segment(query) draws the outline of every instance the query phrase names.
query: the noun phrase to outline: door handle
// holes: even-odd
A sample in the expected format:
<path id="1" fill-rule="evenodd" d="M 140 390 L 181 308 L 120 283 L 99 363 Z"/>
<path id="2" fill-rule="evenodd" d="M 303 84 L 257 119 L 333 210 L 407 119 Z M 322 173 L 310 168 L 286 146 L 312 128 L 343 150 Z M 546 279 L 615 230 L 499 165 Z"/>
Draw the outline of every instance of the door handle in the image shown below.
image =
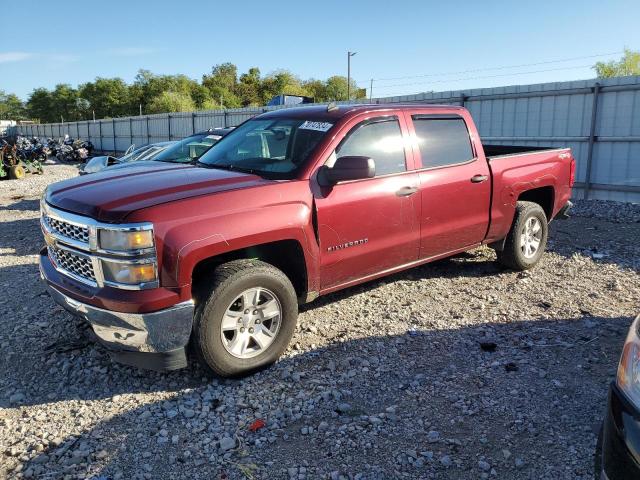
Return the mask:
<path id="1" fill-rule="evenodd" d="M 489 176 L 485 175 L 475 175 L 470 179 L 472 183 L 481 183 L 487 180 Z"/>
<path id="2" fill-rule="evenodd" d="M 419 188 L 415 187 L 412 187 L 406 186 L 404 187 L 403 187 L 397 191 L 396 192 L 396 196 L 403 197 L 410 196 L 417 192 Z"/>

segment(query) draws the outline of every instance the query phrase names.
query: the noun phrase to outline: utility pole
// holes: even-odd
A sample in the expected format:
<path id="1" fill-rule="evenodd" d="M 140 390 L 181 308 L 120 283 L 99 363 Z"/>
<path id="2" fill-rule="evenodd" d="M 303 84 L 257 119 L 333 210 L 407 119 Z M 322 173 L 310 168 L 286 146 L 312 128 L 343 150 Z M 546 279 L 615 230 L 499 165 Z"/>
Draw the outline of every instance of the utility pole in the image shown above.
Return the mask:
<path id="1" fill-rule="evenodd" d="M 95 115 L 95 110 L 92 110 L 93 122 L 97 121 L 96 120 Z"/>
<path id="2" fill-rule="evenodd" d="M 372 97 L 373 83 L 374 79 L 372 78 L 370 81 L 370 86 L 369 99 L 370 103 L 372 101 Z"/>
<path id="3" fill-rule="evenodd" d="M 140 102 L 139 107 L 139 116 L 142 116 L 142 105 Z"/>
<path id="4" fill-rule="evenodd" d="M 348 61 L 347 90 L 347 101 L 351 100 L 350 99 L 350 78 L 351 80 L 350 72 L 351 68 L 350 67 L 351 61 L 351 57 L 355 56 L 357 52 L 354 52 L 348 51 Z"/>

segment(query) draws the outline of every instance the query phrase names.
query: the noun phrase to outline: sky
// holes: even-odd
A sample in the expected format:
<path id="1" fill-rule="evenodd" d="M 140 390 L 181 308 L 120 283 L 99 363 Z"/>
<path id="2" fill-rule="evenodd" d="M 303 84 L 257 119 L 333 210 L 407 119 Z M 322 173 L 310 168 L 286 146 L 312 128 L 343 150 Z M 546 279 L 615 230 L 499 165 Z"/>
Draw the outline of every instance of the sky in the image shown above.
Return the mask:
<path id="1" fill-rule="evenodd" d="M 358 52 L 352 59 L 351 75 L 362 88 L 369 88 L 373 78 L 373 97 L 438 91 L 594 78 L 593 63 L 618 58 L 624 48 L 640 50 L 640 1 L 540 0 L 535 2 L 479 0 L 473 1 L 390 0 L 297 2 L 289 1 L 237 1 L 233 2 L 156 0 L 152 2 L 111 0 L 107 1 L 75 0 L 39 1 L 4 2 L 3 21 L 0 31 L 0 89 L 26 99 L 34 88 L 66 83 L 76 86 L 99 77 L 119 77 L 131 83 L 140 68 L 160 74 L 183 74 L 199 80 L 215 63 L 234 62 L 241 73 L 256 65 L 264 75 L 285 68 L 303 79 L 347 75 L 347 51 Z"/>

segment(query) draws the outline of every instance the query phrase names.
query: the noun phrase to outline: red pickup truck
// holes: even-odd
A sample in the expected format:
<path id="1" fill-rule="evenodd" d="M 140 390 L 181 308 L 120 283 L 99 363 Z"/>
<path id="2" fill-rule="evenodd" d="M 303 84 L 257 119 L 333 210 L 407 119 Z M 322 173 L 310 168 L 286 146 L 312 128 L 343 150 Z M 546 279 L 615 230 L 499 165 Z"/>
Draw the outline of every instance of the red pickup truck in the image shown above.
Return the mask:
<path id="1" fill-rule="evenodd" d="M 496 250 L 499 261 L 513 269 L 529 269 L 539 261 L 545 248 L 550 220 L 567 214 L 576 165 L 569 149 L 483 145 L 469 112 L 460 107 L 415 105 L 331 106 L 284 109 L 257 116 L 232 131 L 197 161 L 186 156 L 154 167 L 137 167 L 67 180 L 50 186 L 43 197 L 41 223 L 47 245 L 40 253 L 40 271 L 52 297 L 69 311 L 88 320 L 97 335 L 119 361 L 148 368 L 173 369 L 187 365 L 187 346 L 214 372 L 225 377 L 244 374 L 274 362 L 286 348 L 295 328 L 299 305 L 324 294 L 487 244 Z"/>

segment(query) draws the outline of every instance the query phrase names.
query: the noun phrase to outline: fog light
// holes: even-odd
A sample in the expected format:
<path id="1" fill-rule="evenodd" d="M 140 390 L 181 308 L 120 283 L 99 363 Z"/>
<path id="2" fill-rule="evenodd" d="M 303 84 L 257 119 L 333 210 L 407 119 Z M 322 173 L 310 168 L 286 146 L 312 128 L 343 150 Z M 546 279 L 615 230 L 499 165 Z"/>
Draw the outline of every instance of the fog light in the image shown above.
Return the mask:
<path id="1" fill-rule="evenodd" d="M 103 274 L 105 281 L 122 284 L 131 285 L 135 285 L 152 282 L 157 280 L 156 263 L 140 263 L 136 264 L 119 262 L 114 262 L 102 259 Z"/>

